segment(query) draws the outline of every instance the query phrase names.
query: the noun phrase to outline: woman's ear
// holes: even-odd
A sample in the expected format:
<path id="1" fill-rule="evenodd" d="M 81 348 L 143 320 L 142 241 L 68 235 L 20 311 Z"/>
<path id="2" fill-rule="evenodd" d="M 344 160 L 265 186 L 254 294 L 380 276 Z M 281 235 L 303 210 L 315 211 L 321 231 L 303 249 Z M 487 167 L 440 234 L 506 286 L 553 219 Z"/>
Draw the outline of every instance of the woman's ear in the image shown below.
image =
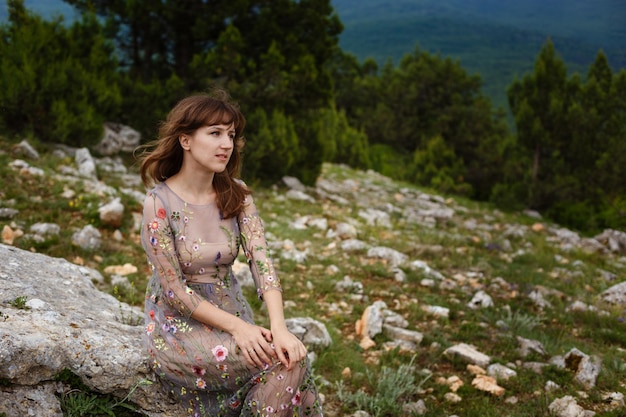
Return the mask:
<path id="1" fill-rule="evenodd" d="M 189 150 L 190 146 L 189 145 L 189 137 L 186 135 L 181 135 L 179 138 L 179 142 L 181 146 L 184 150 Z"/>

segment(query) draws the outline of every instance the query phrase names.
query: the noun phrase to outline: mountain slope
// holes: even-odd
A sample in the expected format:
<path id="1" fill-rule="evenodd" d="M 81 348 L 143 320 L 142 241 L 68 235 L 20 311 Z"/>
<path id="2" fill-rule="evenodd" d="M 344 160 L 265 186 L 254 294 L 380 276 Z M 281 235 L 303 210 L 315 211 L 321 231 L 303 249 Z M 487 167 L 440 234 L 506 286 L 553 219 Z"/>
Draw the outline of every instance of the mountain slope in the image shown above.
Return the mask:
<path id="1" fill-rule="evenodd" d="M 397 0 L 390 4 L 381 0 L 333 0 L 333 4 L 345 27 L 340 43 L 344 50 L 354 54 L 362 60 L 370 56 L 381 64 L 390 59 L 397 64 L 404 54 L 412 52 L 418 44 L 421 49 L 456 59 L 471 73 L 479 73 L 485 84 L 485 92 L 500 105 L 506 105 L 506 88 L 515 78 L 531 70 L 538 52 L 549 36 L 552 39 L 558 52 L 564 59 L 570 71 L 584 74 L 600 49 L 604 49 L 613 68 L 626 68 L 626 52 L 621 47 L 626 41 L 626 4 L 618 0 L 605 0 L 597 2 L 555 0 L 549 2 L 534 0 L 515 2 L 472 0 Z"/>

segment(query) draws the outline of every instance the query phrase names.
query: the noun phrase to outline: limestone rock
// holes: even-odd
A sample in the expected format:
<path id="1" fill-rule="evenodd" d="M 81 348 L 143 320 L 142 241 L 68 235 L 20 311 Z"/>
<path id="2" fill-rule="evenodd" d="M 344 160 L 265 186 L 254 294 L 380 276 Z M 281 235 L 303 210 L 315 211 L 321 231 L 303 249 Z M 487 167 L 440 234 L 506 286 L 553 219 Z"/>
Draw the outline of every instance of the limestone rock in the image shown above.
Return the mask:
<path id="1" fill-rule="evenodd" d="M 448 348 L 444 351 L 444 355 L 448 357 L 457 357 L 466 362 L 470 363 L 475 364 L 482 367 L 487 367 L 491 361 L 490 357 L 480 352 L 474 347 L 467 344 L 462 343 Z"/>
<path id="2" fill-rule="evenodd" d="M 139 320 L 135 309 L 98 290 L 91 281 L 98 272 L 62 260 L 0 244 L 0 303 L 5 319 L 0 321 L 0 379 L 10 384 L 0 387 L 0 403 L 6 408 L 5 399 L 10 398 L 11 415 L 60 416 L 58 403 L 53 394 L 60 388 L 52 382 L 55 376 L 67 368 L 94 391 L 123 398 L 141 381 L 154 381 L 154 375 L 148 370 L 146 354 L 141 342 L 142 326 L 134 326 L 126 323 Z M 168 417 L 182 414 L 181 410 L 159 391 L 158 384 L 140 384 L 130 399 L 147 414 L 154 417 Z M 7 303 L 18 297 L 41 301 L 32 305 L 37 308 L 19 309 Z"/>
<path id="3" fill-rule="evenodd" d="M 100 142 L 94 148 L 95 151 L 103 155 L 112 155 L 121 152 L 131 152 L 140 144 L 141 138 L 141 134 L 128 126 L 117 123 L 104 123 L 104 134 Z"/>

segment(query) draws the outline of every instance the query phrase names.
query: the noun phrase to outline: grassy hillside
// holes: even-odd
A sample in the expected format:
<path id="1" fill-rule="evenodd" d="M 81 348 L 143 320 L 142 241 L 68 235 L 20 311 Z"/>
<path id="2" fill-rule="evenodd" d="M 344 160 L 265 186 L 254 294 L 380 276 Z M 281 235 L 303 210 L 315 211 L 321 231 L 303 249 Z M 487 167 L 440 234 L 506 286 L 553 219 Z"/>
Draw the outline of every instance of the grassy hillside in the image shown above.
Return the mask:
<path id="1" fill-rule="evenodd" d="M 489 0 L 398 0 L 391 3 L 380 0 L 333 0 L 333 4 L 345 26 L 340 43 L 343 49 L 354 54 L 360 59 L 371 57 L 383 64 L 388 58 L 397 64 L 403 55 L 414 50 L 416 46 L 427 51 L 458 59 L 469 72 L 481 74 L 486 92 L 497 104 L 506 106 L 506 89 L 515 78 L 531 70 L 538 52 L 548 37 L 552 38 L 559 53 L 565 61 L 570 71 L 584 74 L 600 49 L 604 49 L 613 68 L 626 68 L 626 51 L 622 47 L 626 42 L 626 4 L 618 0 L 605 0 L 597 2 L 556 0 L 552 1 L 527 0 L 518 2 Z"/>
<path id="2" fill-rule="evenodd" d="M 330 347 L 318 350 L 314 367 L 323 395 L 327 417 L 351 416 L 358 409 L 367 410 L 372 417 L 411 416 L 400 407 L 422 401 L 430 416 L 548 416 L 550 403 L 569 394 L 583 407 L 606 417 L 624 416 L 626 408 L 606 401 L 606 393 L 626 394 L 626 310 L 603 301 L 604 290 L 626 279 L 626 256 L 606 250 L 585 250 L 577 234 L 543 220 L 520 213 L 504 213 L 484 204 L 435 194 L 372 172 L 356 171 L 340 165 L 325 165 L 316 188 L 305 189 L 310 200 L 292 197 L 283 186 L 255 190 L 255 198 L 266 227 L 284 289 L 287 317 L 312 317 L 324 323 L 334 341 Z M 126 210 L 123 223 L 117 230 L 99 220 L 98 207 L 110 199 L 87 181 L 70 175 L 76 167 L 72 157 L 35 142 L 41 158 L 15 162 L 25 157 L 13 151 L 15 144 L 0 136 L 0 207 L 19 211 L 13 217 L 0 219 L 4 240 L 11 238 L 13 246 L 54 256 L 97 269 L 106 278 L 99 288 L 130 304 L 141 306 L 149 272 L 138 238 L 137 214 L 142 210 L 127 190 L 145 191 L 128 178 L 136 175 L 136 165 L 129 159 L 124 170 L 104 170 L 105 160 L 97 160 L 100 180 L 121 195 Z M 354 326 L 374 301 L 384 301 L 389 312 L 406 320 L 407 329 L 423 333 L 423 341 L 414 347 L 394 346 L 389 334 L 377 334 L 370 345 L 365 347 Z M 473 345 L 494 363 L 514 369 L 516 376 L 498 382 L 505 392 L 498 396 L 473 387 L 474 376 L 464 360 L 446 355 L 445 350 L 460 343 Z M 574 371 L 559 366 L 558 358 L 575 348 L 602 361 L 595 387 L 586 389 L 576 381 Z M 102 232 L 103 246 L 96 250 L 83 250 L 71 243 L 72 234 L 89 223 Z M 127 264 L 138 266 L 138 272 L 127 275 L 128 284 L 114 282 L 106 267 Z M 60 224 L 60 234 L 36 238 L 30 227 L 39 221 Z M 519 352 L 519 337 L 538 342 L 543 349 L 532 350 L 526 357 Z M 361 248 L 334 232 L 351 224 Z M 492 297 L 493 305 L 481 308 L 471 303 L 480 290 Z M 262 324 L 267 320 L 252 288 L 246 289 Z M 0 314 L 7 304 L 13 300 L 0 300 Z M 387 249 L 394 257 L 379 255 Z"/>

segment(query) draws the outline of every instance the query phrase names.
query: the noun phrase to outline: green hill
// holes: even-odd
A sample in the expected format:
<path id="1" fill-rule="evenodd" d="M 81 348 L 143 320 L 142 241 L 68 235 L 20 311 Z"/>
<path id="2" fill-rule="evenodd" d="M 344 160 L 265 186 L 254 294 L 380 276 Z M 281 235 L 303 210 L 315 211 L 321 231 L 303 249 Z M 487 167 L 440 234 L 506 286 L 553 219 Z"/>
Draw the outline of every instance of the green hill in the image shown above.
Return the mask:
<path id="1" fill-rule="evenodd" d="M 515 77 L 531 70 L 536 56 L 547 38 L 551 38 L 570 71 L 584 74 L 600 49 L 604 49 L 613 68 L 626 68 L 626 51 L 621 46 L 626 44 L 626 25 L 623 25 L 626 9 L 623 1 L 605 0 L 596 2 L 555 0 L 549 2 L 534 0 L 507 2 L 488 0 L 412 0 L 397 0 L 390 4 L 381 0 L 333 0 L 333 4 L 345 27 L 340 43 L 344 50 L 354 54 L 361 60 L 371 57 L 381 64 L 390 59 L 395 63 L 417 46 L 424 50 L 458 59 L 469 72 L 481 74 L 486 92 L 499 106 L 506 103 L 505 90 Z"/>

